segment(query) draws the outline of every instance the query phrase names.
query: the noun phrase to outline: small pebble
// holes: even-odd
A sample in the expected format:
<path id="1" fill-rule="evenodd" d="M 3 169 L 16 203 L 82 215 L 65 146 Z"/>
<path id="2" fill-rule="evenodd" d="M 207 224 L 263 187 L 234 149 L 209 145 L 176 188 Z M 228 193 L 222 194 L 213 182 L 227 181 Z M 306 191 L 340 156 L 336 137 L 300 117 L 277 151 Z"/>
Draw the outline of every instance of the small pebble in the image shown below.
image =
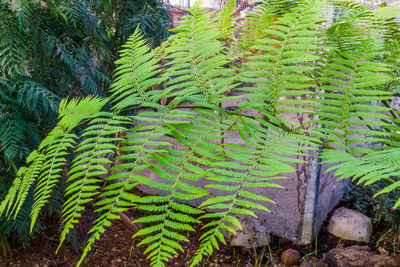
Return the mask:
<path id="1" fill-rule="evenodd" d="M 378 252 L 381 254 L 389 254 L 389 252 L 383 248 L 382 247 L 378 247 Z"/>
<path id="2" fill-rule="evenodd" d="M 281 260 L 286 266 L 290 266 L 297 265 L 300 263 L 301 257 L 300 253 L 297 250 L 293 249 L 288 249 L 284 251 L 283 252 L 281 256 Z"/>

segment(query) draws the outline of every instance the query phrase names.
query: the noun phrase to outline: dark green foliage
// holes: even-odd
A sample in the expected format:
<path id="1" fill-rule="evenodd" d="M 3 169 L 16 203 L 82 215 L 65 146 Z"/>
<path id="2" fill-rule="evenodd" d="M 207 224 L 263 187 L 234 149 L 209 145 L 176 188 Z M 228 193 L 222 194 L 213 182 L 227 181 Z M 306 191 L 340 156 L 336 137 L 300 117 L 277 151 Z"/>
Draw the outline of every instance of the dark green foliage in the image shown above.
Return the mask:
<path id="1" fill-rule="evenodd" d="M 153 47 L 157 46 L 162 42 L 166 40 L 169 35 L 169 30 L 172 26 L 172 22 L 168 10 L 169 6 L 168 1 L 150 0 L 126 0 L 116 1 L 105 0 L 101 1 L 88 1 L 93 8 L 100 17 L 103 23 L 105 32 L 109 39 L 107 48 L 111 51 L 115 60 L 115 54 L 120 48 L 134 32 L 137 26 L 139 26 L 143 34 Z M 106 62 L 111 65 L 108 66 L 108 70 L 114 70 L 113 62 Z"/>
<path id="2" fill-rule="evenodd" d="M 148 36 L 158 34 L 153 43 L 159 43 L 168 37 L 169 16 L 165 6 L 158 1 L 141 1 L 137 0 L 119 1 L 86 1 L 82 0 L 72 1 L 41 1 L 11 0 L 0 2 L 0 158 L 1 174 L 0 195 L 5 194 L 12 183 L 17 184 L 21 181 L 20 177 L 15 178 L 17 169 L 24 164 L 27 157 L 38 145 L 43 138 L 55 124 L 61 97 L 105 94 L 104 89 L 110 86 L 115 55 L 114 47 L 119 47 L 133 32 L 133 28 L 122 28 L 122 24 L 136 27 L 140 22 L 148 21 L 144 29 Z M 19 193 L 37 208 L 47 203 L 46 215 L 60 209 L 63 200 L 62 185 L 65 180 L 59 175 L 63 167 L 57 169 L 49 168 L 45 175 L 51 175 L 52 181 L 42 181 L 35 171 L 26 173 L 20 171 L 18 176 L 28 177 L 23 185 L 32 184 L 38 177 L 35 190 L 25 189 Z M 29 233 L 26 228 L 30 206 L 28 202 L 15 207 L 19 214 L 16 218 L 16 223 L 8 223 L 4 217 L 0 219 L 2 223 L 0 230 L 1 237 L 12 236 L 17 232 L 22 245 L 26 245 L 29 239 Z M 50 155 L 40 160 L 29 158 L 28 162 L 56 165 L 63 163 Z M 56 187 L 48 190 L 48 184 Z M 113 16 L 121 17 L 117 22 Z M 65 152 L 61 150 L 54 155 Z M 36 218 L 37 214 L 30 214 Z"/>
<path id="3" fill-rule="evenodd" d="M 399 197 L 400 199 L 400 193 L 398 190 L 390 192 L 391 193 L 381 195 L 377 197 L 373 196 L 383 189 L 382 188 L 386 187 L 389 183 L 381 181 L 369 186 L 365 187 L 359 186 L 354 183 L 346 183 L 345 188 L 345 196 L 344 200 L 349 203 L 350 206 L 356 210 L 370 217 L 374 224 L 385 223 L 391 224 L 393 230 L 397 230 L 400 225 L 400 210 L 397 209 L 393 210 L 392 208 Z"/>
<path id="4" fill-rule="evenodd" d="M 397 133 L 390 113 L 394 111 L 383 103 L 393 100 L 396 72 L 394 52 L 387 48 L 388 42 L 395 26 L 359 4 L 344 3 L 348 24 L 341 28 L 340 21 L 326 31 L 321 25 L 326 1 L 275 1 L 273 5 L 264 2 L 242 27 L 236 28 L 232 16 L 233 0 L 215 17 L 196 4 L 166 42 L 154 50 L 137 28 L 122 46 L 109 96 L 65 99 L 60 104 L 58 123 L 30 156 L 0 206 L 1 213 L 15 218 L 27 199 L 33 180 L 38 184 L 34 189 L 35 200 L 30 214 L 32 230 L 58 180 L 64 177 L 62 171 L 71 157 L 66 176 L 68 182 L 64 195 L 66 199 L 62 212 L 63 224 L 60 246 L 79 222 L 86 205 L 94 206 L 97 216 L 89 231 L 90 235 L 78 264 L 79 266 L 94 244 L 120 214 L 130 209 L 146 211 L 134 221 L 145 225 L 133 237 L 139 237 L 152 266 L 168 266 L 167 260 L 183 250 L 182 242 L 188 242 L 186 234 L 194 230 L 193 224 L 204 223 L 200 246 L 193 256 L 190 266 L 195 266 L 225 242 L 223 231 L 235 232 L 242 227 L 237 217 L 242 214 L 256 217 L 256 210 L 269 211 L 268 206 L 276 202 L 255 190 L 265 188 L 283 189 L 278 182 L 297 170 L 292 165 L 304 163 L 303 158 L 319 144 L 326 148 L 321 156 L 329 163 L 347 162 L 333 166 L 338 175 L 370 184 L 386 179 L 392 183 L 377 194 L 389 193 L 398 186 L 398 153 L 396 148 L 388 149 Z M 139 196 L 131 190 L 138 186 L 148 186 L 161 194 L 152 196 Z M 334 34 L 344 30 L 346 38 L 338 40 Z M 234 142 L 227 137 L 232 134 L 239 136 Z M 307 113 L 310 119 L 302 120 L 301 113 Z M 192 201 L 201 201 L 201 205 L 191 206 Z M 376 150 L 368 147 L 369 143 L 377 144 Z M 107 3 L 103 2 L 98 8 L 107 9 Z M 285 9 L 279 8 L 278 3 L 287 4 Z M 236 107 L 226 107 L 236 100 Z M 207 185 L 197 186 L 200 179 Z M 230 41 L 239 38 L 236 45 Z M 381 105 L 372 105 L 373 100 Z"/>
<path id="5" fill-rule="evenodd" d="M 58 109 L 58 104 L 61 98 L 29 77 L 25 76 L 19 76 L 18 80 L 14 79 L 0 78 L 0 110 L 1 114 L 0 119 L 0 141 L 2 150 L 4 154 L 2 164 L 15 167 L 28 156 L 31 150 L 37 146 L 41 138 L 41 129 L 45 123 L 51 122 L 51 118 L 55 119 L 55 115 Z"/>
<path id="6" fill-rule="evenodd" d="M 43 228 L 40 221 L 36 224 L 31 233 L 29 230 L 29 221 L 25 218 L 29 217 L 29 213 L 34 201 L 33 200 L 33 193 L 31 189 L 28 194 L 26 202 L 21 206 L 20 212 L 14 220 L 7 220 L 3 215 L 0 221 L 0 239 L 3 240 L 3 239 L 8 240 L 10 236 L 13 237 L 11 241 L 15 242 L 20 245 L 24 248 L 29 245 L 33 233 L 37 233 Z M 11 185 L 10 183 L 11 179 L 2 179 L 0 185 L 1 191 L 1 198 L 5 198 L 5 193 L 7 192 Z"/>
<path id="7" fill-rule="evenodd" d="M 169 37 L 169 30 L 172 26 L 172 22 L 166 4 L 157 0 L 148 0 L 126 1 L 126 0 L 119 3 L 124 8 L 124 12 L 119 12 L 123 15 L 119 19 L 118 26 L 121 30 L 120 34 L 121 44 L 125 42 L 127 37 L 132 35 L 138 25 L 145 38 L 149 40 L 151 45 L 154 47 L 159 45 Z"/>

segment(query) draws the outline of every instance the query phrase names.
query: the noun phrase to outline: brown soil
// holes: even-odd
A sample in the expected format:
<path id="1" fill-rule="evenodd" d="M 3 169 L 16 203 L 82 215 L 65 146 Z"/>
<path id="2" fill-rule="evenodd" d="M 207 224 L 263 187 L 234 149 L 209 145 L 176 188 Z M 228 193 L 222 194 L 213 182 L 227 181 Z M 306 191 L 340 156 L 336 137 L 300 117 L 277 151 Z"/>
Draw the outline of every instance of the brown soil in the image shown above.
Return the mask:
<path id="1" fill-rule="evenodd" d="M 149 262 L 143 254 L 146 247 L 137 247 L 138 241 L 131 241 L 132 232 L 128 229 L 120 222 L 116 221 L 112 227 L 108 229 L 99 241 L 94 244 L 91 251 L 83 262 L 81 266 L 88 267 L 96 266 L 103 267 L 123 267 L 128 266 L 141 267 L 145 267 L 149 266 Z M 13 249 L 12 256 L 7 259 L 0 257 L 0 266 L 31 267 L 71 267 L 76 265 L 80 258 L 80 254 L 74 251 L 69 243 L 65 243 L 58 253 L 55 254 L 59 241 L 58 223 L 52 223 L 47 229 L 35 238 L 31 245 L 24 250 L 20 249 Z M 244 266 L 252 260 L 248 252 L 237 248 L 221 245 L 220 250 L 215 252 L 211 258 L 204 262 L 204 266 L 220 266 L 225 267 Z M 166 266 L 187 266 L 191 255 L 198 247 L 198 239 L 200 235 L 199 230 L 189 237 L 190 242 L 186 244 L 185 250 L 188 254 L 180 254 L 170 261 Z"/>
<path id="2" fill-rule="evenodd" d="M 279 260 L 281 254 L 285 249 L 292 248 L 297 249 L 301 254 L 304 260 L 315 261 L 321 258 L 328 251 L 338 246 L 343 247 L 354 245 L 367 245 L 374 251 L 378 252 L 378 248 L 384 249 L 394 256 L 398 251 L 399 246 L 398 233 L 392 232 L 384 235 L 390 227 L 385 225 L 375 226 L 373 235 L 369 244 L 343 240 L 331 235 L 327 232 L 325 223 L 317 237 L 311 245 L 298 245 L 289 240 L 280 237 L 272 236 L 270 247 L 253 251 L 221 245 L 220 250 L 216 252 L 200 266 L 241 267 L 253 266 L 262 259 L 262 266 L 283 266 Z M 99 241 L 95 243 L 81 266 L 88 267 L 123 267 L 127 266 L 142 267 L 150 266 L 144 255 L 145 247 L 137 247 L 138 241 L 131 241 L 132 232 L 122 222 L 116 221 L 112 227 L 108 229 Z M 80 257 L 80 252 L 76 253 L 69 243 L 65 243 L 59 252 L 55 254 L 59 241 L 59 224 L 56 220 L 49 224 L 45 230 L 36 237 L 27 249 L 13 249 L 12 257 L 0 258 L 0 266 L 31 267 L 50 267 L 61 266 L 69 267 L 75 266 Z M 170 261 L 167 266 L 187 267 L 190 258 L 199 246 L 198 238 L 201 234 L 200 226 L 194 233 L 189 236 L 190 242 L 184 244 L 185 254 L 180 254 Z M 87 227 L 80 225 L 82 232 L 88 231 Z M 381 240 L 377 247 L 377 241 Z M 86 221 L 87 226 L 90 222 Z M 86 242 L 81 240 L 83 244 Z"/>

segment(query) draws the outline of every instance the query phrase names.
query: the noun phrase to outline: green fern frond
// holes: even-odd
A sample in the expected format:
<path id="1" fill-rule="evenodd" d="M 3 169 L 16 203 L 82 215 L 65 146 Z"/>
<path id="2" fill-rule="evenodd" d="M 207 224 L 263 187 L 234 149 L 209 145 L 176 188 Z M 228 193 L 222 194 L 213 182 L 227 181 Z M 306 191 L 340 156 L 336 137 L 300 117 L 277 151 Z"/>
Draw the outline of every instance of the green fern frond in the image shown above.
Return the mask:
<path id="1" fill-rule="evenodd" d="M 256 44 L 256 40 L 264 39 L 265 35 L 265 29 L 269 27 L 273 23 L 276 18 L 275 15 L 276 15 L 275 10 L 273 6 L 266 3 L 261 3 L 254 12 L 251 13 L 247 16 L 245 18 L 244 26 L 240 28 L 240 35 L 239 44 L 242 49 L 246 51 L 249 50 L 252 52 L 257 52 L 253 48 Z"/>
<path id="2" fill-rule="evenodd" d="M 354 25 L 356 25 L 361 28 L 366 28 L 369 26 L 373 28 L 380 25 L 372 22 L 377 20 L 377 16 L 375 15 L 373 10 L 365 3 L 353 1 L 344 0 L 329 0 L 328 2 L 332 5 L 338 8 L 341 8 L 343 13 L 341 17 L 337 18 L 339 23 L 344 22 L 350 22 Z"/>
<path id="3" fill-rule="evenodd" d="M 63 96 L 75 97 L 89 93 L 106 95 L 105 91 L 110 83 L 113 64 L 114 52 L 131 33 L 130 28 L 136 28 L 137 23 L 124 24 L 140 11 L 131 6 L 143 1 L 133 1 L 102 3 L 94 1 L 34 1 L 22 0 L 14 1 L 4 0 L 0 5 L 0 115 L 1 119 L 0 140 L 1 159 L 7 172 L 3 171 L 4 180 L 14 178 L 17 168 L 22 165 L 31 150 L 37 147 L 44 134 L 55 125 L 54 111 L 58 109 L 59 99 Z M 28 167 L 22 168 L 1 209 L 5 208 L 4 213 L 19 219 L 31 202 L 34 187 L 31 183 L 37 183 L 38 177 L 42 177 L 41 167 L 48 159 L 43 160 L 47 155 L 45 143 L 56 141 L 48 138 L 35 153 L 38 160 L 27 162 Z M 108 100 L 89 98 L 81 101 L 82 105 L 73 105 L 80 101 L 74 99 L 67 108 L 67 99 L 61 103 L 59 128 L 68 133 L 78 126 L 83 125 L 77 131 L 84 130 L 87 122 L 102 114 L 96 114 Z M 146 21 L 152 24 L 145 27 L 146 35 L 156 40 L 149 32 L 157 33 L 161 28 L 155 25 L 163 25 L 163 36 L 168 36 L 169 15 L 165 5 L 155 1 L 146 1 L 146 8 L 138 5 L 146 14 Z M 51 208 L 57 197 L 55 194 L 46 200 Z M 165 19 L 165 26 L 159 18 Z M 155 103 L 148 103 L 150 108 Z M 130 31 L 121 34 L 125 29 Z M 28 215 L 25 220 L 29 224 Z M 115 35 L 111 32 L 116 28 Z M 118 10 L 117 16 L 113 10 Z M 1 188 L 7 190 L 9 186 Z"/>
<path id="4" fill-rule="evenodd" d="M 233 34 L 238 28 L 239 27 L 235 27 L 236 20 L 233 18 L 232 14 L 236 6 L 236 4 L 234 0 L 230 0 L 229 2 L 228 0 L 217 15 L 216 18 L 221 34 L 221 40 L 227 41 L 232 38 Z"/>
<path id="5" fill-rule="evenodd" d="M 17 194 L 15 199 L 15 203 L 13 210 L 9 212 L 10 215 L 14 214 L 14 219 L 16 219 L 16 215 L 18 214 L 24 203 L 32 186 L 36 181 L 40 173 L 41 167 L 42 169 L 44 159 L 44 155 L 39 153 L 35 150 L 27 157 L 27 164 L 30 164 L 29 168 L 23 168 L 19 170 L 17 179 L 21 179 L 21 183 L 17 189 Z"/>
<path id="6" fill-rule="evenodd" d="M 107 170 L 105 164 L 112 164 L 106 155 L 113 154 L 117 151 L 117 147 L 114 143 L 122 141 L 117 135 L 126 131 L 127 129 L 118 125 L 130 124 L 132 120 L 128 117 L 117 116 L 111 113 L 104 112 L 99 114 L 93 119 L 80 137 L 85 139 L 80 142 L 75 151 L 81 153 L 73 160 L 68 179 L 69 184 L 65 191 L 65 196 L 68 197 L 63 206 L 62 216 L 63 218 L 63 228 L 60 239 L 59 249 L 69 232 L 78 221 L 81 216 L 84 209 L 84 205 L 94 200 L 94 198 L 100 191 L 100 186 L 97 184 L 102 181 L 97 177 L 107 174 Z"/>
<path id="7" fill-rule="evenodd" d="M 224 68 L 225 65 L 232 61 L 235 57 L 229 54 L 227 50 L 219 39 L 220 33 L 215 22 L 210 19 L 211 14 L 207 12 L 197 4 L 189 11 L 192 15 L 184 17 L 179 26 L 174 29 L 176 33 L 170 46 L 165 49 L 167 54 L 166 59 L 170 61 L 166 64 L 165 76 L 169 78 L 165 85 L 166 86 L 161 95 L 175 98 L 170 106 L 176 106 L 188 97 L 195 95 L 201 95 L 200 101 L 211 103 L 216 105 L 227 100 L 223 93 L 228 91 L 234 88 L 237 74 L 236 70 L 231 68 Z"/>
<path id="8" fill-rule="evenodd" d="M 311 89 L 316 82 L 311 75 L 316 66 L 315 62 L 320 60 L 318 53 L 320 45 L 316 45 L 321 41 L 318 36 L 321 19 L 321 10 L 322 6 L 319 1 L 306 1 L 296 6 L 290 13 L 286 13 L 275 21 L 263 29 L 263 33 L 269 35 L 269 38 L 263 38 L 255 40 L 256 44 L 250 48 L 263 54 L 249 56 L 244 64 L 246 68 L 244 71 L 242 81 L 255 85 L 247 88 L 240 88 L 241 91 L 250 92 L 245 96 L 250 100 L 242 102 L 242 105 L 247 108 L 258 107 L 269 110 L 272 115 L 276 116 L 283 113 L 311 113 L 311 111 L 301 107 L 310 102 L 310 95 L 315 95 Z"/>
<path id="9" fill-rule="evenodd" d="M 79 99 L 75 98 L 70 100 L 66 98 L 61 101 L 59 105 L 59 125 L 67 131 L 70 131 L 83 121 L 88 119 L 93 118 L 93 115 L 98 113 L 109 100 L 105 98 L 89 96 L 85 98 Z"/>
<path id="10" fill-rule="evenodd" d="M 351 1 L 331 0 L 329 1 L 334 7 L 342 9 L 342 15 L 337 20 L 327 31 L 329 41 L 333 41 L 330 44 L 343 51 L 351 48 L 352 44 L 360 43 L 361 40 L 368 39 L 371 33 L 381 36 L 385 39 L 386 31 L 390 28 L 389 25 L 397 16 L 395 15 L 399 13 L 395 5 L 391 8 L 391 7 L 371 9 L 369 4 Z M 390 8 L 391 12 L 386 11 Z"/>
<path id="11" fill-rule="evenodd" d="M 113 108 L 116 110 L 120 110 L 132 106 L 136 106 L 141 104 L 141 102 L 149 102 L 154 96 L 151 91 L 147 92 L 148 90 L 162 82 L 164 79 L 156 76 L 160 71 L 155 54 L 140 33 L 139 28 L 137 28 L 134 33 L 123 46 L 125 49 L 120 52 L 121 58 L 115 62 L 117 65 L 121 65 L 116 69 L 116 78 L 110 90 L 113 94 L 112 97 L 115 104 Z"/>
<path id="12" fill-rule="evenodd" d="M 400 173 L 400 152 L 398 148 L 394 148 L 385 150 L 372 152 L 362 157 L 358 157 L 340 150 L 326 150 L 319 156 L 325 160 L 321 163 L 333 163 L 336 165 L 329 168 L 326 172 L 332 171 L 341 179 L 351 178 L 353 181 L 357 181 L 357 184 L 363 184 L 366 186 L 376 183 L 383 180 L 390 180 L 390 184 L 380 190 L 374 197 L 384 194 L 392 192 L 400 187 L 400 183 L 399 179 L 391 180 L 395 177 L 399 177 Z M 395 209 L 400 206 L 400 199 L 398 199 L 392 208 Z"/>
<path id="13" fill-rule="evenodd" d="M 16 216 L 26 199 L 29 190 L 34 182 L 36 184 L 34 197 L 35 201 L 31 211 L 31 232 L 35 224 L 38 216 L 42 208 L 50 197 L 53 188 L 60 178 L 64 166 L 66 161 L 65 157 L 68 149 L 74 146 L 76 136 L 63 130 L 63 125 L 69 131 L 83 120 L 92 117 L 107 101 L 99 98 L 92 98 L 88 97 L 80 101 L 76 99 L 70 101 L 64 100 L 60 103 L 59 113 L 61 118 L 60 123 L 41 143 L 38 150 L 31 153 L 27 160 L 29 167 L 20 171 L 16 182 L 10 190 L 13 193 L 3 201 L 0 207 L 0 212 L 3 213 L 6 209 L 10 216 L 14 212 Z M 17 136 L 18 131 L 14 131 L 12 136 Z M 12 144 L 11 141 L 6 144 Z"/>
<path id="14" fill-rule="evenodd" d="M 3 215 L 5 211 L 6 215 L 7 215 L 14 203 L 15 198 L 19 189 L 21 186 L 21 179 L 20 177 L 16 177 L 14 180 L 12 185 L 8 191 L 7 195 L 5 197 L 2 201 L 0 205 L 0 215 Z"/>
<path id="15" fill-rule="evenodd" d="M 256 202 L 276 203 L 268 197 L 252 192 L 254 188 L 284 188 L 275 181 L 287 178 L 286 174 L 296 170 L 287 163 L 304 163 L 298 156 L 307 155 L 303 152 L 314 148 L 310 146 L 312 139 L 295 133 L 289 134 L 261 119 L 252 119 L 245 117 L 240 117 L 236 125 L 239 134 L 246 143 L 246 147 L 236 144 L 226 143 L 224 153 L 229 158 L 225 161 L 216 162 L 211 174 L 205 179 L 213 181 L 205 187 L 226 191 L 223 197 L 218 195 L 203 202 L 200 207 L 216 213 L 202 215 L 199 219 L 213 218 L 211 222 L 206 224 L 203 228 L 208 230 L 200 237 L 201 245 L 192 261 L 191 266 L 200 263 L 203 257 L 210 255 L 214 249 L 218 249 L 218 242 L 226 243 L 221 230 L 229 231 L 236 234 L 235 226 L 241 229 L 240 223 L 235 216 L 242 215 L 256 216 L 252 210 L 256 209 L 269 212 L 268 208 Z M 299 146 L 304 143 L 308 146 Z"/>
<path id="16" fill-rule="evenodd" d="M 42 167 L 44 157 L 35 150 L 30 153 L 27 159 L 27 164 L 31 164 L 29 168 L 23 167 L 18 170 L 17 176 L 14 180 L 12 185 L 9 190 L 9 192 L 6 196 L 2 201 L 0 205 L 0 216 L 4 213 L 10 217 L 14 214 L 14 219 L 15 219 L 26 199 L 29 191 L 36 180 Z"/>
<path id="17" fill-rule="evenodd" d="M 22 105 L 27 107 L 33 111 L 39 109 L 39 107 L 43 109 L 44 112 L 50 112 L 48 111 L 58 112 L 58 105 L 61 99 L 55 94 L 40 84 L 28 78 L 24 79 L 19 79 L 16 84 L 17 96 L 17 101 Z"/>
<path id="18" fill-rule="evenodd" d="M 25 135 L 27 126 L 25 121 L 22 121 L 21 118 L 17 112 L 15 112 L 17 108 L 15 105 L 4 105 L 4 104 L 0 106 L 0 143 L 1 141 L 0 147 L 4 154 L 5 158 L 9 163 L 16 159 L 22 159 L 29 154 L 29 150 L 25 143 L 26 137 Z"/>
<path id="19" fill-rule="evenodd" d="M 4 151 L 5 161 L 11 162 L 15 159 L 21 159 L 25 157 L 28 153 L 28 148 L 24 145 L 25 137 L 24 133 L 26 125 L 22 122 L 18 120 L 18 117 L 13 114 L 9 114 L 4 116 L 0 119 L 0 132 L 1 150 Z"/>
<path id="20" fill-rule="evenodd" d="M 185 233 L 193 231 L 196 223 L 205 222 L 201 245 L 191 262 L 193 267 L 225 242 L 224 231 L 234 233 L 242 228 L 239 219 L 242 215 L 256 217 L 256 212 L 269 212 L 268 206 L 275 203 L 262 189 L 283 189 L 279 181 L 288 177 L 316 145 L 330 146 L 316 138 L 323 138 L 347 151 L 324 152 L 328 162 L 347 161 L 332 168 L 343 178 L 353 176 L 361 183 L 372 184 L 381 178 L 395 181 L 381 192 L 385 193 L 397 188 L 395 163 L 398 157 L 394 150 L 381 148 L 379 152 L 351 147 L 372 142 L 398 146 L 399 140 L 390 140 L 400 123 L 397 112 L 387 107 L 396 93 L 398 73 L 396 49 L 384 50 L 389 44 L 382 34 L 397 36 L 386 23 L 358 5 L 347 4 L 345 15 L 327 31 L 322 27 L 325 1 L 271 1 L 260 3 L 241 29 L 238 44 L 233 44 L 237 28 L 232 17 L 235 2 L 230 0 L 216 18 L 196 4 L 183 19 L 170 38 L 154 51 L 137 28 L 122 49 L 111 90 L 111 98 L 90 97 L 61 101 L 59 108 L 59 124 L 28 159 L 28 166 L 20 169 L 18 176 L 5 199 L 0 205 L 0 212 L 16 218 L 31 194 L 32 182 L 36 183 L 31 219 L 31 231 L 46 201 L 51 200 L 51 191 L 64 172 L 69 171 L 62 214 L 64 223 L 59 247 L 78 222 L 87 205 L 94 205 L 97 217 L 89 232 L 89 237 L 78 264 L 82 263 L 94 244 L 121 213 L 132 209 L 145 211 L 134 222 L 143 224 L 143 228 L 136 233 L 152 266 L 166 266 L 169 259 L 183 250 L 183 243 L 189 241 Z M 61 79 L 71 89 L 70 82 L 94 91 L 97 87 L 94 70 L 76 76 L 94 63 L 90 56 L 73 52 L 76 43 L 67 44 L 48 29 L 40 33 L 40 47 L 59 64 L 74 72 L 76 77 Z M 46 98 L 44 91 L 33 95 L 21 85 L 21 92 L 14 91 L 9 95 L 10 79 L 1 78 L 0 105 L 5 111 L 14 110 L 24 102 L 38 109 L 46 106 L 40 98 Z M 48 4 L 54 17 L 63 25 L 84 21 L 84 7 L 81 11 L 73 2 Z M 134 187 L 150 189 L 156 195 L 140 196 L 133 192 Z M 144 29 L 155 22 L 143 14 Z M 357 174 L 349 167 L 355 163 L 365 169 Z M 72 166 L 67 170 L 64 166 L 68 155 L 72 155 Z M 81 132 L 79 143 L 75 145 L 74 131 Z M 108 38 L 121 38 L 110 30 Z M 3 108 L 14 99 L 19 100 L 11 107 Z M 354 157 L 358 151 L 370 153 L 360 157 Z M 42 90 L 39 82 L 30 87 Z M 112 112 L 104 111 L 105 104 Z M 54 66 L 44 60 L 43 65 Z M 201 201 L 201 206 L 191 206 Z M 378 101 L 384 105 L 372 105 Z"/>
<path id="21" fill-rule="evenodd" d="M 390 72 L 390 66 L 379 62 L 375 59 L 381 54 L 382 48 L 381 44 L 376 39 L 372 38 L 362 42 L 360 45 L 354 45 L 352 51 L 338 52 L 337 56 L 332 57 L 323 70 L 323 76 L 319 79 L 325 84 L 320 87 L 323 91 L 318 95 L 322 97 L 315 100 L 321 104 L 314 108 L 317 108 L 320 119 L 313 122 L 325 125 L 325 128 L 319 129 L 319 131 L 325 132 L 331 137 L 331 141 L 347 149 L 347 146 L 368 141 L 365 139 L 360 139 L 359 136 L 364 135 L 379 138 L 375 141 L 383 141 L 391 134 L 380 131 L 377 127 L 382 127 L 387 124 L 381 119 L 390 118 L 384 113 L 390 109 L 375 104 L 371 101 L 391 99 L 392 93 L 376 87 L 389 82 L 393 79 L 384 73 Z M 353 148 L 356 150 L 361 151 L 362 149 Z"/>
<path id="22" fill-rule="evenodd" d="M 13 221 L 8 220 L 5 216 L 1 217 L 0 222 L 0 231 L 2 238 L 14 237 L 13 240 L 18 242 L 18 244 L 25 248 L 28 246 L 31 240 L 32 236 L 29 231 L 29 220 L 26 219 L 29 218 L 29 214 L 30 208 L 33 203 L 32 195 L 32 191 L 30 191 L 27 200 Z M 5 191 L 3 190 L 9 188 L 8 181 L 3 180 L 0 186 L 4 187 L 0 194 L 4 196 Z M 42 225 L 39 223 L 35 225 L 34 233 L 36 233 L 42 229 Z"/>
<path id="23" fill-rule="evenodd" d="M 87 242 L 78 265 L 79 266 L 87 254 L 91 249 L 92 244 L 99 239 L 105 228 L 111 225 L 111 221 L 119 218 L 118 212 L 123 212 L 131 207 L 135 207 L 140 198 L 128 191 L 140 184 L 150 184 L 149 179 L 138 172 L 148 169 L 150 165 L 147 161 L 151 152 L 163 151 L 163 148 L 153 147 L 164 143 L 155 140 L 161 136 L 166 135 L 170 130 L 163 128 L 164 122 L 168 115 L 168 112 L 163 113 L 151 112 L 143 112 L 132 118 L 139 121 L 146 121 L 148 125 L 142 126 L 136 126 L 128 131 L 132 133 L 125 135 L 126 145 L 121 147 L 120 150 L 123 154 L 115 159 L 118 163 L 109 170 L 113 173 L 104 179 L 110 183 L 103 189 L 99 197 L 101 199 L 94 204 L 99 208 L 95 211 L 102 214 L 94 221 L 94 224 L 90 231 L 91 235 Z M 151 183 L 154 187 L 156 183 Z"/>
<path id="24" fill-rule="evenodd" d="M 32 7 L 30 1 L 26 0 L 13 1 L 11 0 L 6 0 L 2 2 L 4 2 L 12 12 L 16 14 L 16 18 L 18 19 L 19 29 L 20 30 L 25 28 L 31 22 L 30 18 L 32 14 Z"/>
<path id="25" fill-rule="evenodd" d="M 40 149 L 44 151 L 44 155 L 43 164 L 40 171 L 40 174 L 37 179 L 34 197 L 35 202 L 32 207 L 31 214 L 30 212 L 31 222 L 30 229 L 32 230 L 36 222 L 38 216 L 42 208 L 50 197 L 52 192 L 52 189 L 61 177 L 64 166 L 66 162 L 65 155 L 68 155 L 67 150 L 74 147 L 76 135 L 65 132 L 58 127 L 52 131 L 52 132 L 41 144 Z"/>
<path id="26" fill-rule="evenodd" d="M 158 186 L 151 180 L 146 185 L 167 192 L 167 197 L 157 202 L 157 206 L 152 203 L 145 203 L 152 197 L 146 197 L 139 200 L 138 208 L 163 214 L 159 218 L 158 224 L 151 224 L 134 235 L 138 236 L 152 234 L 144 239 L 139 245 L 148 245 L 146 252 L 153 266 L 164 266 L 164 262 L 178 251 L 183 249 L 179 242 L 188 240 L 178 232 L 194 230 L 190 224 L 199 222 L 193 215 L 201 215 L 202 211 L 180 202 L 198 199 L 209 194 L 206 190 L 193 186 L 192 182 L 207 176 L 208 171 L 200 166 L 212 166 L 216 164 L 215 160 L 224 160 L 221 146 L 212 143 L 223 139 L 224 133 L 234 121 L 222 118 L 209 110 L 195 109 L 199 114 L 191 113 L 191 121 L 174 122 L 167 125 L 171 132 L 171 136 L 180 143 L 184 150 L 176 148 L 166 148 L 164 153 L 160 152 L 155 153 L 150 157 L 158 164 L 152 164 L 151 169 L 163 182 L 157 182 Z"/>

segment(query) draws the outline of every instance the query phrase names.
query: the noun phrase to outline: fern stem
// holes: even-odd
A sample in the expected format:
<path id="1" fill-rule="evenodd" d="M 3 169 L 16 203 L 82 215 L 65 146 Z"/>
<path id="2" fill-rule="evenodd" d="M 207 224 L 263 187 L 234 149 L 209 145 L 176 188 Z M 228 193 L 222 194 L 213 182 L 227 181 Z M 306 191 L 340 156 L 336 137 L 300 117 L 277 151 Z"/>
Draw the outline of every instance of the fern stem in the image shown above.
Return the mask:
<path id="1" fill-rule="evenodd" d="M 390 109 L 389 112 L 393 118 L 396 118 L 393 121 L 398 125 L 400 124 L 396 123 L 396 121 L 397 119 L 398 121 L 399 117 L 393 110 L 388 103 L 387 100 L 382 100 L 382 102 L 385 106 L 386 107 Z"/>
<path id="2" fill-rule="evenodd" d="M 140 94 L 143 98 L 144 101 L 147 101 L 147 97 L 145 93 L 141 90 L 136 78 L 136 74 L 134 61 L 134 57 L 135 53 L 134 54 L 135 45 L 136 44 L 133 44 L 131 50 L 131 67 L 133 79 L 133 82 L 136 88 L 136 89 Z"/>

